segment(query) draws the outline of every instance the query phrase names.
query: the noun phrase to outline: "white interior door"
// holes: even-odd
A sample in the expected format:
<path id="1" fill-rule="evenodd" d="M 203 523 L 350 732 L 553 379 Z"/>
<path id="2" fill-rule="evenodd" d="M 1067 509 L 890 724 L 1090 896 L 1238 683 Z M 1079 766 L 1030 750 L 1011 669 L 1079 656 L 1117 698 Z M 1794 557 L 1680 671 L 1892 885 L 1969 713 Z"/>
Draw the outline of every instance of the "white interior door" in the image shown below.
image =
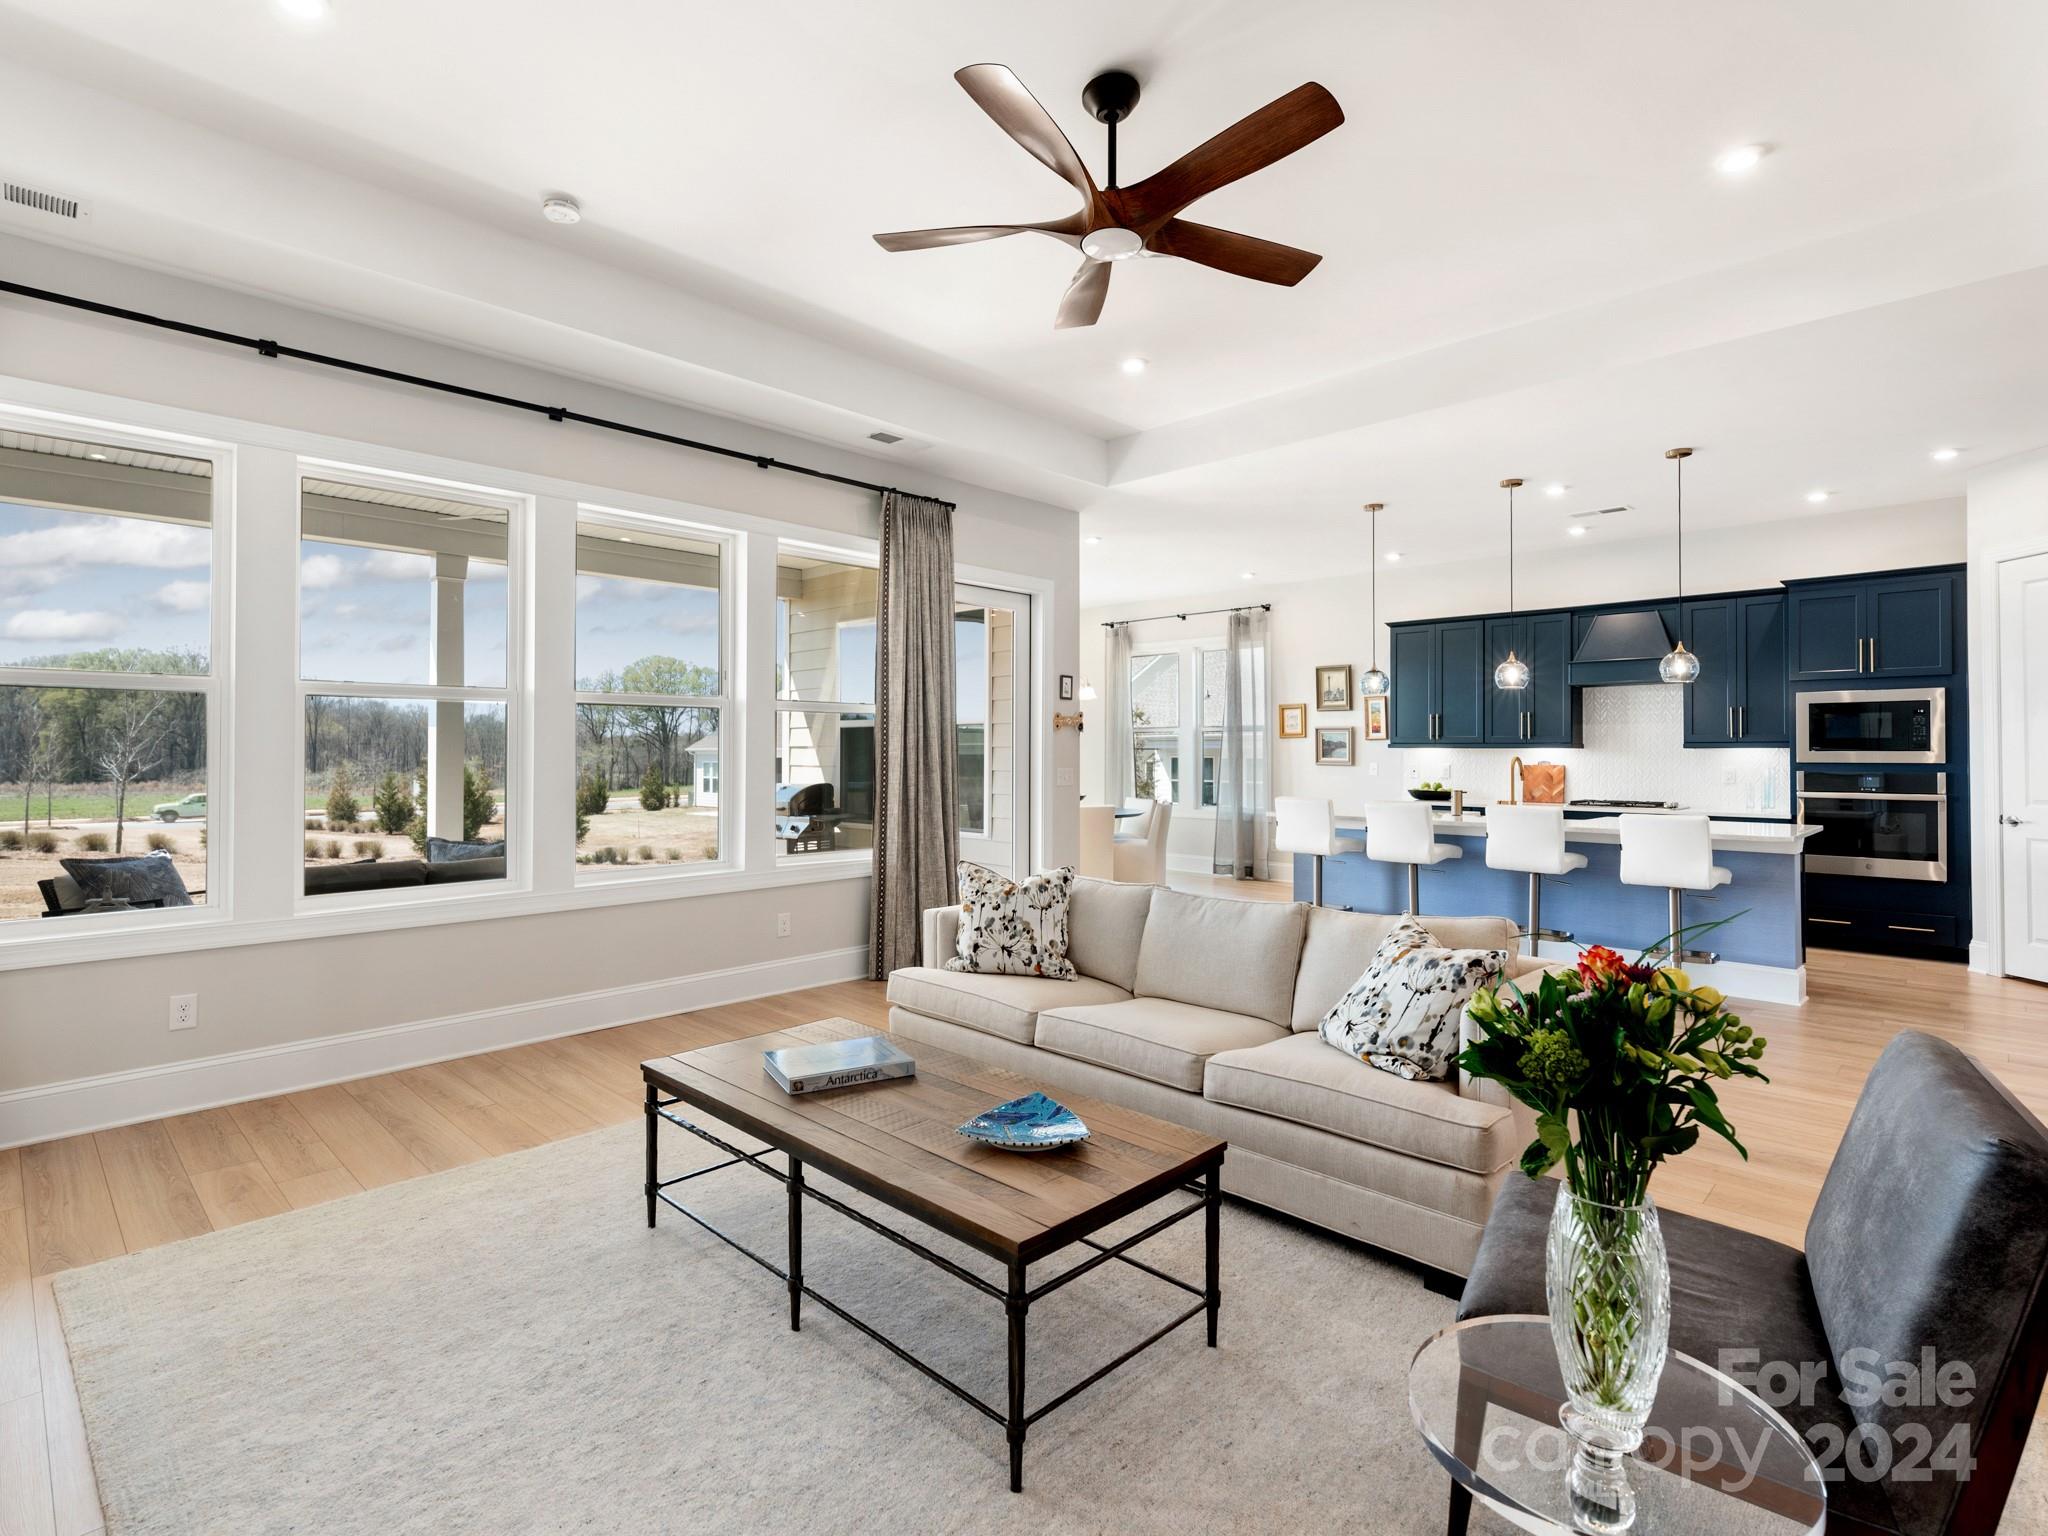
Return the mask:
<path id="1" fill-rule="evenodd" d="M 2004 968 L 2008 974 L 2048 982 L 2048 553 L 1999 563 L 2000 788 L 1999 837 L 2002 892 Z"/>
<path id="2" fill-rule="evenodd" d="M 963 585 L 956 587 L 955 635 L 958 727 L 956 762 L 959 784 L 961 857 L 1010 876 L 1029 873 L 1030 754 L 1029 750 L 1033 605 L 1030 595 Z"/>

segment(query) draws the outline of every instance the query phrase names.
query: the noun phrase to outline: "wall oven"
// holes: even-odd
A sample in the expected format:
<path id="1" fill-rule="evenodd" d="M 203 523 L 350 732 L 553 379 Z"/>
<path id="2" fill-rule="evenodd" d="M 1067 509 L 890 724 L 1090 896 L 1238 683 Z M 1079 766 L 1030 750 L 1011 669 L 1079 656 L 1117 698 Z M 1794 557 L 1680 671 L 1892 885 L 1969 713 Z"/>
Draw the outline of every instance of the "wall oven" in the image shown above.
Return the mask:
<path id="1" fill-rule="evenodd" d="M 1946 761 L 1946 691 L 1941 687 L 1912 689 L 1803 692 L 1795 694 L 1796 752 L 1798 762 L 1877 764 L 1940 764 Z"/>
<path id="2" fill-rule="evenodd" d="M 1808 872 L 1945 883 L 1948 871 L 1948 803 L 1945 772 L 1876 772 L 1802 771 L 1798 776 L 1799 823 L 1821 829 L 1805 842 L 1805 862 Z"/>

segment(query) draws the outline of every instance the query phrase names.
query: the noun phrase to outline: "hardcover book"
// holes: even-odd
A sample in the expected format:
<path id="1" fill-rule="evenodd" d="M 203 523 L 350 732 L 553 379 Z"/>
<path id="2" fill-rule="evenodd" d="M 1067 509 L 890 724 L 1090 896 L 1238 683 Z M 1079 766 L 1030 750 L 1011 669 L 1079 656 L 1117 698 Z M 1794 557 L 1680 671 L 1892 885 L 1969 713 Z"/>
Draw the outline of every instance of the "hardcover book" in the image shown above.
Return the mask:
<path id="1" fill-rule="evenodd" d="M 764 1051 L 764 1065 L 770 1077 L 785 1091 L 793 1095 L 912 1076 L 915 1072 L 915 1060 L 885 1037 L 871 1036 L 851 1040 Z"/>

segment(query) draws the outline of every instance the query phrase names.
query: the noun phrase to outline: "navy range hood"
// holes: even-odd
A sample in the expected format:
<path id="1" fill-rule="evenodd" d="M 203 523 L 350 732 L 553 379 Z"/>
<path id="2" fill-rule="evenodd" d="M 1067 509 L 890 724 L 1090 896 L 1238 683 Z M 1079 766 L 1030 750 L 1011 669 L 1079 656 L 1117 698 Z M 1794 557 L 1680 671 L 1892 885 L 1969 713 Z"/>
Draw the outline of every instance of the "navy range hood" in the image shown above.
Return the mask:
<path id="1" fill-rule="evenodd" d="M 1580 611 L 1574 614 L 1572 651 L 1568 674 L 1572 686 L 1596 686 L 1660 682 L 1658 663 L 1672 648 L 1678 634 L 1679 608 L 1674 603 L 1600 611 Z"/>

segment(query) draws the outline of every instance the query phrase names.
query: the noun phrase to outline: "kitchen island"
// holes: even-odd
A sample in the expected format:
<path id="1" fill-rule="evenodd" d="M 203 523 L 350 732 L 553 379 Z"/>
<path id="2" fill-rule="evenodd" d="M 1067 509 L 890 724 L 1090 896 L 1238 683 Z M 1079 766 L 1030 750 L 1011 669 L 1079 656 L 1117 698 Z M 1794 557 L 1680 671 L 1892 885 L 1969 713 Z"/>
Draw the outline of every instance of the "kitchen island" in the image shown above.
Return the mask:
<path id="1" fill-rule="evenodd" d="M 1803 843 L 1819 829 L 1787 823 L 1713 821 L 1714 863 L 1731 871 L 1732 882 L 1711 892 L 1685 893 L 1684 910 L 1687 925 L 1729 919 L 1693 945 L 1718 952 L 1720 963 L 1687 967 L 1696 981 L 1715 985 L 1731 996 L 1797 1004 L 1805 1001 L 1802 889 Z M 1588 858 L 1586 869 L 1543 878 L 1542 915 L 1544 927 L 1573 933 L 1577 945 L 1546 943 L 1541 954 L 1570 962 L 1581 945 L 1603 944 L 1631 955 L 1668 932 L 1668 902 L 1664 889 L 1621 884 L 1618 876 L 1620 829 L 1618 816 L 1566 821 L 1566 847 Z M 1470 812 L 1461 818 L 1443 812 L 1433 817 L 1438 840 L 1461 843 L 1464 856 L 1421 870 L 1421 916 L 1496 915 L 1527 922 L 1527 875 L 1485 865 L 1486 817 Z M 1400 912 L 1406 905 L 1406 867 L 1345 853 L 1325 860 L 1324 903 L 1370 912 Z M 1297 899 L 1310 899 L 1313 860 L 1296 855 L 1293 882 Z M 1363 840 L 1365 816 L 1338 812 L 1339 834 Z"/>

